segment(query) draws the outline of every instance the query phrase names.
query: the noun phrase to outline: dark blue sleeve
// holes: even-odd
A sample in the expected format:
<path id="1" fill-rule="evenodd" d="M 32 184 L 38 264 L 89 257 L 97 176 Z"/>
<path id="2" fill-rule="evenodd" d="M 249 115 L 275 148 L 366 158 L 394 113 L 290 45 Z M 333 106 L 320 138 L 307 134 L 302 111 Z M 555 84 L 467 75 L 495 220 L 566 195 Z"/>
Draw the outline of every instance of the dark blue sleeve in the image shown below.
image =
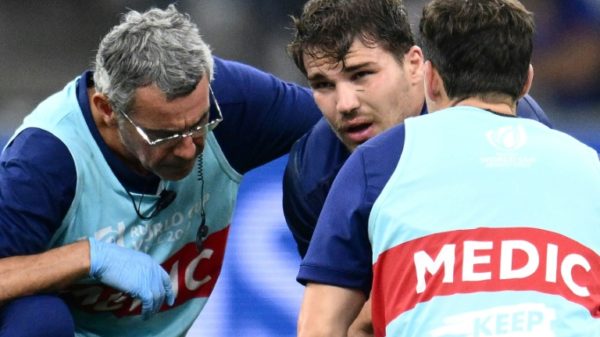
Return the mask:
<path id="1" fill-rule="evenodd" d="M 334 181 L 320 215 L 306 255 L 301 264 L 297 280 L 303 284 L 310 282 L 362 290 L 368 296 L 370 292 L 372 279 L 372 250 L 368 235 L 368 221 L 372 206 L 394 171 L 400 158 L 404 144 L 404 125 L 398 125 L 373 138 L 357 148 L 342 167 Z"/>
<path id="2" fill-rule="evenodd" d="M 50 239 L 61 223 L 74 197 L 76 182 L 75 166 L 72 157 L 64 144 L 54 136 L 40 129 L 31 128 L 23 131 L 10 143 L 0 156 L 0 257 L 38 253 L 46 249 Z"/>
<path id="3" fill-rule="evenodd" d="M 322 118 L 312 129 L 294 144 L 290 152 L 283 179 L 283 196 L 282 200 L 285 219 L 296 243 L 300 256 L 304 257 L 326 197 L 339 170 L 350 154 L 343 144 L 332 131 L 326 120 Z"/>
<path id="4" fill-rule="evenodd" d="M 306 135 L 292 145 L 284 173 L 282 185 L 282 202 L 284 217 L 289 228 L 296 243 L 298 252 L 302 258 L 304 257 L 320 211 L 320 207 L 312 207 L 308 194 L 303 185 L 304 181 L 302 178 L 302 158 L 306 142 Z"/>
<path id="5" fill-rule="evenodd" d="M 348 288 L 361 289 L 369 294 L 371 279 L 371 248 L 368 236 L 368 221 L 371 205 L 365 198 L 367 186 L 362 152 L 357 149 L 350 157 L 334 181 L 332 188 L 326 200 L 306 255 L 301 264 L 297 280 L 304 285 L 309 282 L 327 284 Z"/>
<path id="6" fill-rule="evenodd" d="M 213 131 L 226 157 L 235 170 L 242 174 L 275 159 L 288 152 L 293 143 L 311 128 L 320 118 L 321 114 L 312 97 L 310 90 L 295 84 L 285 82 L 269 74 L 240 63 L 215 58 L 215 76 L 211 85 L 222 111 L 225 120 Z"/>
<path id="7" fill-rule="evenodd" d="M 553 127 L 549 119 L 545 113 L 539 105 L 530 95 L 526 95 L 518 101 L 517 106 L 517 116 L 531 119 L 536 120 L 542 123 L 551 128 Z"/>

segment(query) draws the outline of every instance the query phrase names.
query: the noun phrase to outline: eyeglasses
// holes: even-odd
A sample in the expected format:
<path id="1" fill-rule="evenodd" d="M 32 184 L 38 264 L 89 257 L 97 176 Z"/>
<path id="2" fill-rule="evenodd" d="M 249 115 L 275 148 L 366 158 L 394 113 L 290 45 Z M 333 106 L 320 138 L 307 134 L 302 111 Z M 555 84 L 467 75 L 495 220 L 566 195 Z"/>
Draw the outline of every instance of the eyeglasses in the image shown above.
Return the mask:
<path id="1" fill-rule="evenodd" d="M 121 112 L 123 116 L 127 119 L 146 143 L 151 146 L 156 146 L 170 142 L 174 142 L 187 137 L 197 137 L 202 136 L 213 130 L 223 119 L 221 110 L 216 98 L 210 85 L 209 86 L 209 91 L 217 111 L 217 115 L 214 119 L 204 122 L 204 118 L 194 126 L 190 127 L 187 131 L 171 133 L 163 131 L 155 131 L 145 130 L 134 122 L 125 112 Z"/>

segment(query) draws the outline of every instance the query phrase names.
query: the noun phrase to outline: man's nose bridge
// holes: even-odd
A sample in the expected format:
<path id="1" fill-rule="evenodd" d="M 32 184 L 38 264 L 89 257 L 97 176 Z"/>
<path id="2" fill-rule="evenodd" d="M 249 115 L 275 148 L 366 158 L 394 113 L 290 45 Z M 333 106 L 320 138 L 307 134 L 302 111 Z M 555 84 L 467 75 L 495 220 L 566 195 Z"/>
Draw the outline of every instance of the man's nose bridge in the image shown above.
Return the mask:
<path id="1" fill-rule="evenodd" d="M 194 156 L 196 152 L 196 148 L 200 146 L 196 141 L 192 134 L 188 132 L 181 135 L 183 136 L 179 140 L 174 151 L 177 156 L 184 157 L 189 157 Z"/>
<path id="2" fill-rule="evenodd" d="M 357 90 L 354 84 L 350 83 L 341 83 L 336 87 L 337 93 L 337 102 L 336 107 L 339 112 L 347 112 L 352 111 L 360 105 L 359 100 L 357 94 Z"/>

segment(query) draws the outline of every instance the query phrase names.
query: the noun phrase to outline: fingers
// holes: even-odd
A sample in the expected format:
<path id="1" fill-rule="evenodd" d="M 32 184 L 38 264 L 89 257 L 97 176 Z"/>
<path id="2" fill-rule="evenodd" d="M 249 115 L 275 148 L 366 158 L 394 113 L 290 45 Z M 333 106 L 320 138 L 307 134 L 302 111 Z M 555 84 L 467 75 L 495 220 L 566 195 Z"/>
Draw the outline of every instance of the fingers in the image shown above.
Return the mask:
<path id="1" fill-rule="evenodd" d="M 164 272 L 163 282 L 163 286 L 165 290 L 165 294 L 167 303 L 170 307 L 174 304 L 175 300 L 175 296 L 174 292 L 172 288 L 172 284 L 170 278 L 167 274 L 168 273 Z"/>
<path id="2" fill-rule="evenodd" d="M 175 295 L 172 288 L 171 281 L 167 273 L 157 264 L 155 272 L 150 274 L 154 275 L 158 274 L 158 277 L 151 277 L 149 281 L 151 283 L 146 290 L 143 291 L 140 295 L 142 303 L 142 315 L 144 320 L 146 320 L 159 311 L 166 299 L 167 304 L 170 306 L 174 304 L 175 299 Z"/>
<path id="3" fill-rule="evenodd" d="M 150 318 L 157 310 L 155 312 L 154 305 L 155 302 L 151 291 L 147 290 L 140 294 L 140 296 L 142 303 L 142 316 L 144 320 L 146 320 Z"/>
<path id="4" fill-rule="evenodd" d="M 89 238 L 91 262 L 90 275 L 105 284 L 128 293 L 141 301 L 143 318 L 147 319 L 159 311 L 165 301 L 169 305 L 173 305 L 176 297 L 169 275 L 150 255 L 113 244 L 105 243 Z"/>
<path id="5" fill-rule="evenodd" d="M 144 320 L 148 319 L 154 314 L 158 313 L 164 301 L 165 297 L 165 289 L 160 285 L 157 287 L 155 287 L 151 290 L 146 290 L 141 294 L 142 308 L 142 315 Z"/>

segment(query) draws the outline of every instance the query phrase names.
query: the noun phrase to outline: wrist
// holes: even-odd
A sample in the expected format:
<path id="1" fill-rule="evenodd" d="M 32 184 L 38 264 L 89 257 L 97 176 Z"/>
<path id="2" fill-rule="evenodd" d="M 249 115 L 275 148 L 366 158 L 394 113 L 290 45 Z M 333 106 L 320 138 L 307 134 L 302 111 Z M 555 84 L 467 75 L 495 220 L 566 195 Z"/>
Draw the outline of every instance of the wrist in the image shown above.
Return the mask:
<path id="1" fill-rule="evenodd" d="M 91 237 L 86 240 L 81 240 L 82 244 L 85 248 L 85 257 L 83 260 L 85 263 L 85 270 L 87 275 L 92 278 L 97 278 L 98 274 L 97 267 L 97 260 L 99 253 L 98 251 L 100 247 L 98 246 L 102 243 Z"/>

